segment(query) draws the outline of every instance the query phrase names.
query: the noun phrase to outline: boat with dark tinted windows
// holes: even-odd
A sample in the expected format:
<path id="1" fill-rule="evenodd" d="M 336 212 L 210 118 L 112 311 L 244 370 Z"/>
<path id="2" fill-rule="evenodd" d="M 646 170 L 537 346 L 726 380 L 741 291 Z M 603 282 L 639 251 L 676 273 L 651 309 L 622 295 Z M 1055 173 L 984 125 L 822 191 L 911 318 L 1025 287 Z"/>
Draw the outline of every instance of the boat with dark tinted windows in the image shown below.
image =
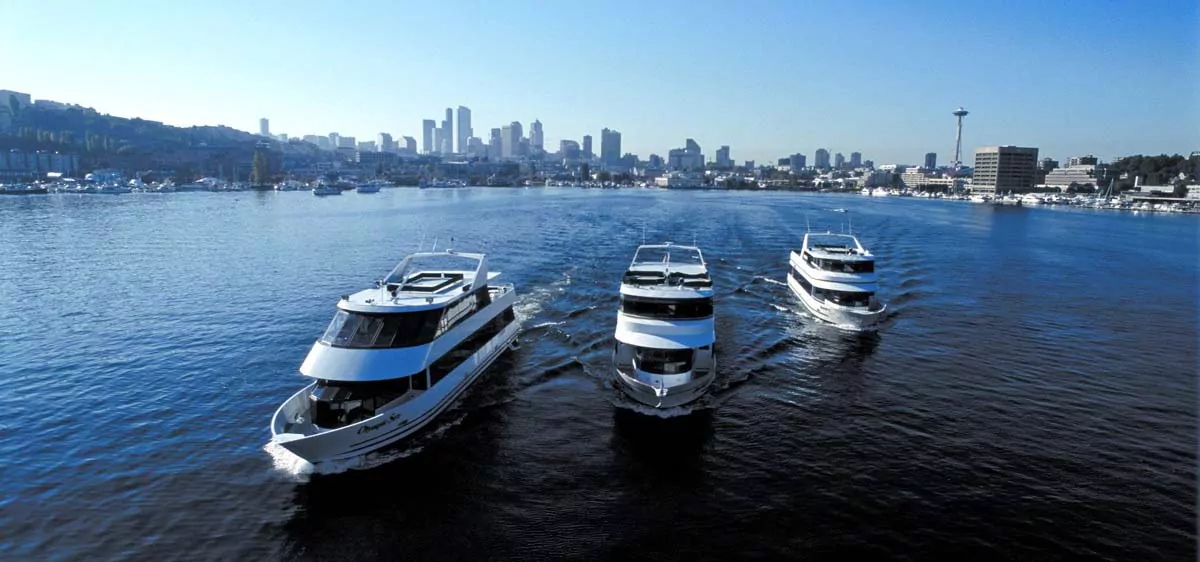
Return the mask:
<path id="1" fill-rule="evenodd" d="M 698 247 L 668 244 L 639 246 L 630 265 L 623 276 L 620 288 L 620 306 L 617 316 L 613 357 L 617 383 L 627 395 L 641 403 L 656 408 L 681 406 L 700 398 L 715 379 L 715 327 L 713 303 L 713 284 L 701 251 Z"/>
<path id="2" fill-rule="evenodd" d="M 400 441 L 422 428 L 458 399 L 505 350 L 515 347 L 519 324 L 514 314 L 515 288 L 510 284 L 493 283 L 499 273 L 489 272 L 485 255 L 447 251 L 410 254 L 374 287 L 343 297 L 329 326 L 302 363 L 299 373 L 314 380 L 279 406 L 271 421 L 272 441 L 311 463 L 355 458 Z"/>
<path id="3" fill-rule="evenodd" d="M 814 233 L 805 233 L 801 249 L 791 251 L 788 285 L 809 312 L 818 318 L 847 329 L 863 330 L 873 328 L 882 317 L 887 306 L 877 299 L 878 279 L 875 269 L 875 257 L 852 234 Z"/>

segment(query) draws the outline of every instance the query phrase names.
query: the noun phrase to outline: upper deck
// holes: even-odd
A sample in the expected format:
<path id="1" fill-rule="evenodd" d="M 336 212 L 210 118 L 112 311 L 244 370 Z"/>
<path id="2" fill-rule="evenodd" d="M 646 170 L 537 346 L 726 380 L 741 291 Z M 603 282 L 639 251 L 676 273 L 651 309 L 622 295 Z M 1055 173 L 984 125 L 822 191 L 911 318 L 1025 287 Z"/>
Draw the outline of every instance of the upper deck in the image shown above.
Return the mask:
<path id="1" fill-rule="evenodd" d="M 631 263 L 622 277 L 621 293 L 630 294 L 660 294 L 666 290 L 681 298 L 711 296 L 712 282 L 701 250 L 694 246 L 681 246 L 668 243 L 663 244 L 639 246 Z"/>
<path id="2" fill-rule="evenodd" d="M 457 253 L 452 250 L 441 252 L 418 253 L 408 256 L 372 288 L 363 290 L 344 297 L 338 304 L 339 308 L 355 312 L 374 313 L 409 312 L 441 308 L 467 294 L 488 286 L 500 273 L 488 271 L 486 257 L 482 254 Z"/>
<path id="3" fill-rule="evenodd" d="M 804 236 L 803 247 L 813 258 L 830 259 L 846 262 L 861 261 L 873 261 L 874 257 L 858 240 L 855 236 L 848 234 L 820 233 L 809 233 Z"/>

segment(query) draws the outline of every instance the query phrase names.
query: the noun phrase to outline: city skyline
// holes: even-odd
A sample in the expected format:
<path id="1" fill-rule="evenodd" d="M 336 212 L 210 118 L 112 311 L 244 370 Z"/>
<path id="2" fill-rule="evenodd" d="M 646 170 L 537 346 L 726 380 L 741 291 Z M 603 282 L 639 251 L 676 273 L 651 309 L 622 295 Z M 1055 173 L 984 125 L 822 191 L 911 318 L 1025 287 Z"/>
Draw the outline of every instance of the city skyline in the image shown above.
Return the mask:
<path id="1" fill-rule="evenodd" d="M 430 55 L 422 46 L 436 43 L 437 26 L 403 25 L 407 40 L 381 49 L 361 49 L 349 58 L 303 37 L 330 28 L 352 35 L 381 37 L 394 22 L 442 21 L 449 7 L 375 5 L 347 11 L 323 2 L 295 11 L 218 0 L 202 5 L 162 6 L 141 2 L 125 11 L 81 2 L 47 3 L 17 0 L 4 6 L 11 20 L 29 23 L 0 36 L 0 49 L 11 54 L 2 88 L 95 108 L 101 112 L 180 125 L 224 125 L 253 132 L 260 118 L 269 117 L 271 131 L 296 137 L 333 131 L 360 139 L 374 139 L 380 132 L 423 139 L 422 119 L 442 121 L 447 108 L 470 107 L 473 136 L 511 122 L 543 122 L 546 147 L 612 129 L 622 133 L 622 153 L 664 155 L 686 138 L 696 139 L 711 160 L 715 147 L 730 146 L 732 160 L 768 162 L 797 152 L 812 156 L 817 148 L 849 154 L 857 150 L 876 162 L 921 163 L 924 153 L 954 154 L 954 107 L 971 110 L 963 129 L 963 162 L 970 165 L 976 147 L 1006 144 L 1041 147 L 1043 153 L 1060 159 L 1090 153 L 1105 158 L 1134 153 L 1188 152 L 1200 145 L 1199 112 L 1194 94 L 1197 8 L 1193 2 L 1113 3 L 1101 11 L 1029 2 L 977 6 L 936 3 L 894 7 L 882 2 L 858 2 L 845 7 L 872 17 L 846 21 L 856 38 L 849 42 L 837 22 L 800 17 L 821 7 L 817 4 L 757 3 L 748 18 L 732 19 L 691 9 L 677 22 L 659 25 L 682 4 L 635 5 L 644 18 L 623 18 L 635 4 L 617 4 L 597 10 L 527 4 L 481 5 L 456 20 L 464 40 Z M 163 42 L 146 33 L 82 50 L 64 42 L 37 41 L 37 29 L 51 24 L 65 36 L 83 36 L 96 27 L 160 28 L 182 18 L 199 28 L 222 30 L 223 40 L 204 48 Z M 536 53 L 533 64 L 507 65 L 474 54 L 503 36 L 506 22 L 528 29 L 535 38 L 512 41 L 514 53 Z M 370 89 L 351 82 L 308 88 L 302 77 L 325 68 L 345 76 L 372 76 Z M 1139 68 L 1147 76 L 1171 76 L 1178 84 L 1120 80 L 1097 68 Z M 664 75 L 659 64 L 679 48 L 694 49 L 696 65 L 681 65 Z M 133 68 L 153 68 L 152 80 L 122 80 L 115 77 Z M 804 52 L 800 71 L 793 71 L 797 45 L 820 45 Z M 1138 38 L 1147 27 L 1156 29 L 1153 45 Z M 719 42 L 699 29 L 726 29 Z M 457 117 L 449 139 L 458 153 Z M 1107 32 L 1114 17 L 1129 24 Z M 256 55 L 271 59 L 269 66 L 255 63 Z"/>

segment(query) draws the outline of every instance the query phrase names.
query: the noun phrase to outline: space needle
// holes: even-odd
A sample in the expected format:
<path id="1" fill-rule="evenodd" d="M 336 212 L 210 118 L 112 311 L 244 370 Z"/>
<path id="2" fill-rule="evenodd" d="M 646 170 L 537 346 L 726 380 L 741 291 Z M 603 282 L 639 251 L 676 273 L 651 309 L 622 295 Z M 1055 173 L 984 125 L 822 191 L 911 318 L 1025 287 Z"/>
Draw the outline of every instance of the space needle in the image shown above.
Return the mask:
<path id="1" fill-rule="evenodd" d="M 963 117 L 965 117 L 969 112 L 960 106 L 953 113 L 957 118 L 956 144 L 953 162 L 953 166 L 956 170 L 961 167 L 961 138 Z"/>

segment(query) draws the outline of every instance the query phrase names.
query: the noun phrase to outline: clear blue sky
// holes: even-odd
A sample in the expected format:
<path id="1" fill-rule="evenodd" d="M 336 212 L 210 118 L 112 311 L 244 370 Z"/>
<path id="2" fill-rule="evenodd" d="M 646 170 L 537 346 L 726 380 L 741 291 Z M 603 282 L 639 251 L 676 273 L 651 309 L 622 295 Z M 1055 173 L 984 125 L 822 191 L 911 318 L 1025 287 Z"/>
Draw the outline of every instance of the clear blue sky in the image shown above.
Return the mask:
<path id="1" fill-rule="evenodd" d="M 856 149 L 877 163 L 918 163 L 928 150 L 947 163 L 953 149 L 953 109 L 961 104 L 971 111 L 964 128 L 964 148 L 995 144 L 1032 145 L 1055 159 L 1088 152 L 1101 156 L 1200 150 L 1200 12 L 1196 0 L 1060 2 L 1041 0 L 897 2 L 711 1 L 485 1 L 431 2 L 280 0 L 118 1 L 6 0 L 0 6 L 0 88 L 178 125 L 222 124 L 254 132 L 259 117 L 269 117 L 272 131 L 294 135 L 339 133 L 372 140 L 379 131 L 419 137 L 421 118 L 441 119 L 445 108 L 466 105 L 473 110 L 475 135 L 486 138 L 488 129 L 512 121 L 543 121 L 548 145 L 613 128 L 623 132 L 623 149 L 647 157 L 696 138 L 710 158 L 719 145 L 730 144 L 733 158 L 766 160 L 824 147 L 847 155 Z"/>

